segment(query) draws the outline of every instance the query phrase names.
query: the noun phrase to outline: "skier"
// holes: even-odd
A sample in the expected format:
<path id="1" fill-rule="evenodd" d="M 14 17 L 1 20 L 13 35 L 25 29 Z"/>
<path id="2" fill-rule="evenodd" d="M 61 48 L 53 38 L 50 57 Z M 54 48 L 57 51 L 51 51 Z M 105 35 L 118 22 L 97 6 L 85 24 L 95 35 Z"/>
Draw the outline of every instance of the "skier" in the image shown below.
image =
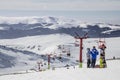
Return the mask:
<path id="1" fill-rule="evenodd" d="M 91 66 L 93 69 L 95 66 L 98 53 L 99 55 L 98 51 L 94 45 L 93 48 L 91 52 L 92 61 Z"/>
<path id="2" fill-rule="evenodd" d="M 90 48 L 87 48 L 87 54 L 86 52 L 87 62 L 87 68 L 90 68 L 91 66 L 91 54 L 90 56 L 91 53 Z"/>
<path id="3" fill-rule="evenodd" d="M 100 60 L 102 60 L 102 64 L 100 61 L 100 66 L 103 65 L 102 68 L 104 68 L 108 65 L 106 65 L 105 55 L 105 51 L 106 47 L 105 44 L 102 44 L 100 47 Z"/>

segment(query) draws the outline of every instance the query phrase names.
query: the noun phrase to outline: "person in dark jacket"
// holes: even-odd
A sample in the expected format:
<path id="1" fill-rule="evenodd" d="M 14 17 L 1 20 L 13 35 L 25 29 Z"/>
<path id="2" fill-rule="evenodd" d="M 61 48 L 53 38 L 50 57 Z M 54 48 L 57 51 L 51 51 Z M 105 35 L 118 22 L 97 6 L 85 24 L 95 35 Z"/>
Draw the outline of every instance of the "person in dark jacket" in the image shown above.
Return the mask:
<path id="1" fill-rule="evenodd" d="M 91 66 L 91 60 L 92 62 L 91 57 L 90 53 L 91 54 L 90 48 L 87 48 L 87 54 L 86 52 L 87 62 L 87 68 L 90 68 Z"/>
<path id="2" fill-rule="evenodd" d="M 93 50 L 92 48 L 90 55 L 91 53 L 92 60 L 91 67 L 94 68 L 96 63 L 97 56 L 99 53 L 95 46 L 93 46 Z"/>

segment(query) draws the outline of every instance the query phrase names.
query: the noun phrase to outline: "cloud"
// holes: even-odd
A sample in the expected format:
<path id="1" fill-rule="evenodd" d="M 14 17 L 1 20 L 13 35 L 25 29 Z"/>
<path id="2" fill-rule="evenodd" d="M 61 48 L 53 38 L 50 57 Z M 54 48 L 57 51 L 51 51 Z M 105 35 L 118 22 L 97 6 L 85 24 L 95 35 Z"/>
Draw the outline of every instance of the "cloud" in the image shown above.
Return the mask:
<path id="1" fill-rule="evenodd" d="M 118 0 L 0 0 L 0 10 L 120 10 L 119 7 L 120 7 L 119 3 L 120 5 L 120 1 Z"/>

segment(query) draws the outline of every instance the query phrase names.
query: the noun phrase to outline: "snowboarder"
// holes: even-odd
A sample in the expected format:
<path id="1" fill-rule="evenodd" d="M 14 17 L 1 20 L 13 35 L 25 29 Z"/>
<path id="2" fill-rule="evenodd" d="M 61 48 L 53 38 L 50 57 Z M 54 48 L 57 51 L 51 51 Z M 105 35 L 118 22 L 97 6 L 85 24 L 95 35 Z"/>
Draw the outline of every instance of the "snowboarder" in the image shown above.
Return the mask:
<path id="1" fill-rule="evenodd" d="M 91 52 L 92 61 L 91 66 L 93 69 L 95 67 L 97 56 L 99 53 L 95 46 L 93 46 L 93 48 Z"/>
<path id="2" fill-rule="evenodd" d="M 91 53 L 90 48 L 87 48 L 87 54 L 86 52 L 87 62 L 87 68 L 90 68 L 91 66 L 91 54 L 90 56 Z"/>

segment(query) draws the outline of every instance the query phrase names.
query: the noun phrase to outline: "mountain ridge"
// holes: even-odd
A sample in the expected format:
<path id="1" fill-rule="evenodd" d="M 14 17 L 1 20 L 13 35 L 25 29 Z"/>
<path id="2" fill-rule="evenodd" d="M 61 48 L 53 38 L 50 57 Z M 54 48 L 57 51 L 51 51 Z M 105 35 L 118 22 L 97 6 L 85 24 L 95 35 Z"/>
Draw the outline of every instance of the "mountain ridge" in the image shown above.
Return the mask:
<path id="1" fill-rule="evenodd" d="M 50 17 L 41 17 L 43 18 L 37 17 L 6 17 L 2 17 L 0 20 L 0 39 L 3 39 L 16 38 L 28 36 L 43 35 L 60 33 L 68 34 L 74 36 L 75 36 L 74 32 L 76 32 L 81 35 L 82 35 L 87 32 L 89 35 L 89 36 L 93 38 L 98 37 L 120 37 L 120 25 L 107 24 L 103 23 L 94 23 L 94 24 L 82 22 L 78 20 L 68 19 L 64 18 Z"/>

